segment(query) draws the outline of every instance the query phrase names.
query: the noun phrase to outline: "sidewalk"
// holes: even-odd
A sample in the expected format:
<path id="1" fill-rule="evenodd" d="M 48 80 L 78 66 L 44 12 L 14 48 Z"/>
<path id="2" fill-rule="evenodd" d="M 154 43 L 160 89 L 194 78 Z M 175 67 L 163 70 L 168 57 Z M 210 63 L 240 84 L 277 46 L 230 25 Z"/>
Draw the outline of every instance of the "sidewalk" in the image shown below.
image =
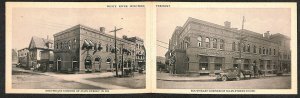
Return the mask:
<path id="1" fill-rule="evenodd" d="M 216 77 L 214 76 L 199 76 L 195 77 L 183 76 L 175 75 L 171 75 L 168 73 L 157 73 L 157 80 L 170 81 L 203 81 L 201 82 L 215 81 L 216 79 Z M 275 77 L 278 75 L 274 74 L 267 74 L 263 77 Z M 281 76 L 290 76 L 290 74 L 284 74 Z M 249 78 L 248 76 L 245 78 Z"/>
<path id="2" fill-rule="evenodd" d="M 19 68 L 13 68 L 13 71 L 17 71 L 31 73 L 44 75 L 49 76 L 55 77 L 68 81 L 72 81 L 80 83 L 94 86 L 102 88 L 113 89 L 129 89 L 129 88 L 121 86 L 114 85 L 106 83 L 95 82 L 87 80 L 85 79 L 90 78 L 96 78 L 113 77 L 114 75 L 114 73 L 110 72 L 96 73 L 80 74 L 66 74 L 50 72 L 34 72 L 31 70 L 26 70 Z"/>
<path id="3" fill-rule="evenodd" d="M 216 77 L 210 76 L 201 76 L 195 77 L 181 76 L 171 75 L 168 73 L 157 73 L 157 80 L 170 81 L 212 81 L 216 79 Z"/>

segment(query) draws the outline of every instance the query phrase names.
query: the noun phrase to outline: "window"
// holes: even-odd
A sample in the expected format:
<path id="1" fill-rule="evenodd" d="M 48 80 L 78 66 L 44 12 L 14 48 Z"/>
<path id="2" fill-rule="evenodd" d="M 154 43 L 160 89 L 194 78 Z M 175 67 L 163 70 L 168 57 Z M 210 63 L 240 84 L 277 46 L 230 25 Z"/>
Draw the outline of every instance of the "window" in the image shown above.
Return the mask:
<path id="1" fill-rule="evenodd" d="M 239 41 L 238 44 L 238 51 L 241 51 L 241 45 Z"/>
<path id="2" fill-rule="evenodd" d="M 217 48 L 217 39 L 215 37 L 213 40 L 213 48 Z"/>
<path id="3" fill-rule="evenodd" d="M 275 48 L 273 52 L 274 52 L 274 55 L 276 55 Z"/>
<path id="4" fill-rule="evenodd" d="M 269 55 L 271 55 L 272 51 L 271 53 L 271 48 L 269 48 Z"/>
<path id="5" fill-rule="evenodd" d="M 266 54 L 269 54 L 269 52 L 267 48 L 266 49 Z"/>
<path id="6" fill-rule="evenodd" d="M 205 47 L 210 48 L 210 39 L 208 37 L 205 39 L 206 45 L 207 46 Z"/>
<path id="7" fill-rule="evenodd" d="M 224 40 L 222 38 L 220 41 L 220 49 L 224 49 Z"/>
<path id="8" fill-rule="evenodd" d="M 242 42 L 243 52 L 246 52 L 246 47 L 244 43 L 243 44 Z"/>
<path id="9" fill-rule="evenodd" d="M 202 37 L 200 36 L 197 38 L 198 42 L 198 47 L 202 47 Z"/>
<path id="10" fill-rule="evenodd" d="M 250 45 L 248 43 L 247 48 L 247 52 L 250 52 Z"/>
<path id="11" fill-rule="evenodd" d="M 63 47 L 63 43 L 61 41 L 60 45 L 60 49 L 64 48 Z"/>
<path id="12" fill-rule="evenodd" d="M 215 64 L 215 70 L 221 70 L 222 66 L 222 64 Z"/>
<path id="13" fill-rule="evenodd" d="M 186 41 L 185 43 L 185 49 L 189 48 L 188 47 L 188 43 Z"/>
<path id="14" fill-rule="evenodd" d="M 56 43 L 56 49 L 59 49 L 59 45 L 60 44 Z"/>
<path id="15" fill-rule="evenodd" d="M 256 53 L 256 46 L 254 44 L 253 49 L 253 53 Z"/>
<path id="16" fill-rule="evenodd" d="M 235 47 L 236 49 L 235 43 L 234 41 L 232 45 L 232 50 L 235 51 L 236 50 Z"/>
<path id="17" fill-rule="evenodd" d="M 263 46 L 263 54 L 265 54 L 265 48 Z"/>
<path id="18" fill-rule="evenodd" d="M 261 54 L 262 53 L 261 48 L 260 46 L 259 50 L 259 54 Z"/>
<path id="19" fill-rule="evenodd" d="M 76 48 L 76 41 L 78 40 L 74 39 L 73 44 L 73 48 Z"/>

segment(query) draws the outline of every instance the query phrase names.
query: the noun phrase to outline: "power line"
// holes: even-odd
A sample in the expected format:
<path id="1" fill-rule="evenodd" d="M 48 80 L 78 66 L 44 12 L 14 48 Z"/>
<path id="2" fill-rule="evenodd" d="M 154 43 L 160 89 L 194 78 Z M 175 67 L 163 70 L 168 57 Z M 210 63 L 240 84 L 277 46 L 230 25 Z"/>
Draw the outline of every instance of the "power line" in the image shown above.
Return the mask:
<path id="1" fill-rule="evenodd" d="M 169 48 L 156 44 L 159 46 L 163 48 L 167 49 Z"/>
<path id="2" fill-rule="evenodd" d="M 156 41 L 169 45 L 168 43 L 158 40 Z"/>

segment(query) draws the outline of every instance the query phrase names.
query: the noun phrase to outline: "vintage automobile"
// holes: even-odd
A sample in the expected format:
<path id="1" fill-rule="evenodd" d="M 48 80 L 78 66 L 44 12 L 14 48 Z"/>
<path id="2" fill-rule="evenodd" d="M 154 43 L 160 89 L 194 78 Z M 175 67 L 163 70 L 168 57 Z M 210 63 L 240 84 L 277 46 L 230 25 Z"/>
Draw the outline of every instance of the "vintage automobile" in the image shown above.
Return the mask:
<path id="1" fill-rule="evenodd" d="M 216 79 L 219 80 L 225 81 L 229 80 L 233 80 L 234 79 L 238 81 L 239 79 L 240 81 L 240 74 L 242 73 L 239 72 L 240 70 L 236 68 L 229 68 L 231 69 L 226 69 L 221 72 L 221 73 L 217 75 Z"/>

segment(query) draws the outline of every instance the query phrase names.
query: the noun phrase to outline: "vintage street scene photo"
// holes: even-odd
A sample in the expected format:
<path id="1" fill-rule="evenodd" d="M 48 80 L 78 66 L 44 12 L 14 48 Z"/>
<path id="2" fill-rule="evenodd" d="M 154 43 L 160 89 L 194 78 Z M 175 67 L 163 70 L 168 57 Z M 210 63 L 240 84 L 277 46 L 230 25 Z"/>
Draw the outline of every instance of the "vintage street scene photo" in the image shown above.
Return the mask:
<path id="1" fill-rule="evenodd" d="M 292 67 L 291 56 L 294 53 L 291 50 L 291 8 L 157 8 L 156 19 L 157 56 L 156 61 L 157 85 L 157 89 L 291 89 L 291 71 Z"/>
<path id="2" fill-rule="evenodd" d="M 24 7 L 11 8 L 11 23 L 12 32 L 6 32 L 11 33 L 12 59 L 12 65 L 6 66 L 12 68 L 11 84 L 13 89 L 114 89 L 146 89 L 146 52 L 145 45 L 146 21 L 145 8 L 53 8 L 48 7 L 46 8 L 32 7 L 28 8 Z"/>

